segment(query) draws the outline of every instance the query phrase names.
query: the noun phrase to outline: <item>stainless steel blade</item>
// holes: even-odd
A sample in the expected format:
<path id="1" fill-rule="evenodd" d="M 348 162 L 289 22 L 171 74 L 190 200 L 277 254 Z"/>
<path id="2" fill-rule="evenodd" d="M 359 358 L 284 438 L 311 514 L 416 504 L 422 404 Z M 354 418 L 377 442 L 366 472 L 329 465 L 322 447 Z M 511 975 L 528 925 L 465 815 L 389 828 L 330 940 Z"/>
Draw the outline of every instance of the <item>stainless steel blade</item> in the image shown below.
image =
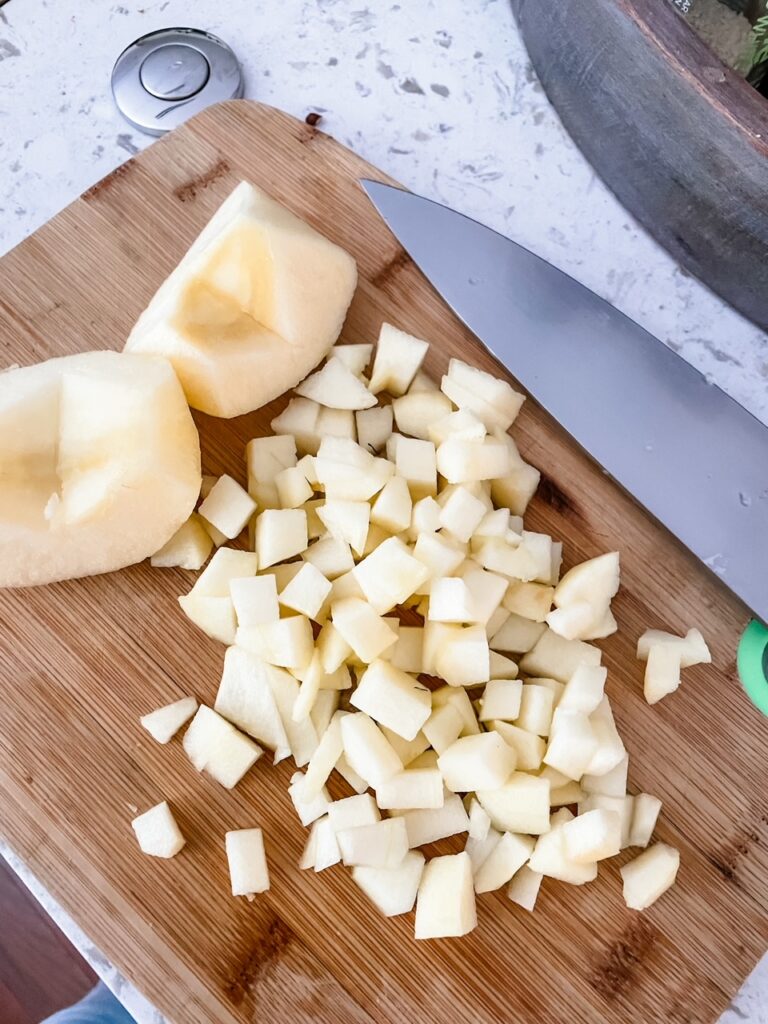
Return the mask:
<path id="1" fill-rule="evenodd" d="M 366 192 L 396 237 L 451 308 L 536 399 L 616 479 L 732 589 L 763 620 L 768 622 L 768 429 L 681 358 L 614 307 L 565 274 L 502 235 L 435 202 L 377 182 L 364 181 Z"/>

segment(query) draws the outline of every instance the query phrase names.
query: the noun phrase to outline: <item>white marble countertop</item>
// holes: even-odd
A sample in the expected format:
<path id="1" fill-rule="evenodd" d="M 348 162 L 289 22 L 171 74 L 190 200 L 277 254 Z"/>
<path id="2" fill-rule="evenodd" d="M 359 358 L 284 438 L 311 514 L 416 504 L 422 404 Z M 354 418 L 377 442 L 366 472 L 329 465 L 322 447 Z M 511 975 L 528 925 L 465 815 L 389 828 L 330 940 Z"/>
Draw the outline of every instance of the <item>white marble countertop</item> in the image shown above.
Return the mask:
<path id="1" fill-rule="evenodd" d="M 768 338 L 685 273 L 643 232 L 600 182 L 566 135 L 533 73 L 506 0 L 477 0 L 470 18 L 465 0 L 279 0 L 195 0 L 78 0 L 10 0 L 0 10 L 0 253 L 9 249 L 110 170 L 152 141 L 127 125 L 113 106 L 108 82 L 115 56 L 137 36 L 157 28 L 192 24 L 218 34 L 233 45 L 245 68 L 246 94 L 302 117 L 311 110 L 323 113 L 322 128 L 414 190 L 447 203 L 499 229 L 590 286 L 675 349 L 768 424 Z M 28 885 L 143 1024 L 157 1024 L 159 1017 L 104 960 L 11 853 L 6 851 Z M 768 1024 L 768 958 L 763 961 L 722 1019 L 722 1024 Z"/>

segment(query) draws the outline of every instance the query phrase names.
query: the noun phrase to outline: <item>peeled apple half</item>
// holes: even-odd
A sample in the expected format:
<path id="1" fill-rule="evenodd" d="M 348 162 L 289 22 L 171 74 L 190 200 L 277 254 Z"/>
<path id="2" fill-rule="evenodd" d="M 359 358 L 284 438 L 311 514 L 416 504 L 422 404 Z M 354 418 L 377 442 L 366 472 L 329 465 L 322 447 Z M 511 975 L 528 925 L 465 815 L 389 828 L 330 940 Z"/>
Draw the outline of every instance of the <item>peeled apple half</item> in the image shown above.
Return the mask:
<path id="1" fill-rule="evenodd" d="M 141 561 L 163 546 L 193 511 L 201 485 L 199 438 L 182 390 L 170 363 L 162 359 L 104 351 L 74 355 L 0 373 L 0 586 L 27 586 L 107 572 Z"/>
<path id="2" fill-rule="evenodd" d="M 294 386 L 322 360 L 338 337 L 356 285 L 356 263 L 351 256 L 255 187 L 243 181 L 218 210 L 174 271 L 162 285 L 130 333 L 125 350 L 166 356 L 173 364 L 191 406 L 212 415 L 229 418 L 257 409 Z"/>

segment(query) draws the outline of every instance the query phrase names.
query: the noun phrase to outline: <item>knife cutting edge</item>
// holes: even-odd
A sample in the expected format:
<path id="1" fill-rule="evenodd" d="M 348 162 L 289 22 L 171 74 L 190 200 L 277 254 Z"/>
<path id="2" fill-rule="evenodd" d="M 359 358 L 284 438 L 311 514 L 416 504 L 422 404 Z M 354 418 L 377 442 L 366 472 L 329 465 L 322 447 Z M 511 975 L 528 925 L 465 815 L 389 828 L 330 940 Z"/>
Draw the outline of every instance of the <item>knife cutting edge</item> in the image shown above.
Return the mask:
<path id="1" fill-rule="evenodd" d="M 363 189 L 400 243 L 458 317 L 597 462 L 687 546 L 712 571 L 757 615 L 741 638 L 737 659 L 740 678 L 752 702 L 768 716 L 768 499 L 768 429 L 687 362 L 614 307 L 557 268 L 493 230 L 438 203 L 377 181 L 363 180 Z"/>

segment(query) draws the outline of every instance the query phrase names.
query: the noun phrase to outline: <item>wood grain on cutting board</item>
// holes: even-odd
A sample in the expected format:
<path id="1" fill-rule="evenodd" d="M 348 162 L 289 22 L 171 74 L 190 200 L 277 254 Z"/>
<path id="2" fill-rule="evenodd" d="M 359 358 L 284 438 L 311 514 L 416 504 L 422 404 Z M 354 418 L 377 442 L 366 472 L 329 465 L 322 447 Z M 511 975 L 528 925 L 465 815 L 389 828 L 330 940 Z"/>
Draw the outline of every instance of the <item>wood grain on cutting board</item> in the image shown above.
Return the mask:
<path id="1" fill-rule="evenodd" d="M 317 875 L 296 869 L 305 836 L 286 795 L 291 765 L 272 768 L 266 755 L 232 793 L 193 771 L 177 740 L 160 747 L 139 727 L 138 716 L 190 692 L 211 704 L 220 678 L 223 648 L 186 621 L 175 600 L 192 585 L 195 574 L 140 565 L 111 575 L 0 594 L 0 831 L 92 939 L 175 1024 L 233 1024 L 258 1020 L 360 1022 L 573 1022 L 705 1024 L 716 1019 L 768 944 L 768 723 L 749 705 L 737 682 L 733 653 L 747 610 L 570 442 L 550 417 L 529 400 L 513 430 L 524 455 L 547 474 L 527 517 L 528 526 L 564 539 L 566 565 L 617 547 L 622 554 L 622 589 L 614 604 L 621 633 L 601 643 L 610 672 L 608 688 L 630 755 L 630 788 L 656 793 L 665 801 L 657 835 L 682 850 L 678 885 L 645 915 L 624 908 L 616 863 L 602 865 L 597 883 L 578 888 L 546 880 L 534 915 L 510 903 L 502 891 L 479 898 L 479 926 L 468 938 L 415 943 L 412 916 L 383 920 L 340 866 Z M 270 108 L 238 100 L 208 110 L 110 175 L 0 262 L 0 342 L 3 364 L 29 362 L 89 348 L 120 348 L 137 316 L 212 213 L 240 179 L 248 178 L 355 255 L 361 281 L 342 336 L 349 341 L 374 341 L 383 318 L 433 342 L 427 369 L 439 375 L 453 354 L 500 373 L 498 365 L 448 311 L 379 220 L 357 183 L 360 176 L 385 177 L 321 132 Z M 714 663 L 686 670 L 682 689 L 651 710 L 642 699 L 642 667 L 633 657 L 637 636 L 649 626 L 681 630 L 699 626 L 712 647 Z M 265 830 L 272 889 L 251 904 L 230 897 L 223 840 L 225 830 L 256 825 Z M 205 472 L 242 474 L 245 441 L 263 433 L 284 399 L 248 416 L 226 422 L 199 415 Z M 130 829 L 131 817 L 167 797 L 189 842 L 179 856 L 167 862 L 141 856 Z M 461 847 L 462 837 L 437 845 L 451 851 Z"/>

